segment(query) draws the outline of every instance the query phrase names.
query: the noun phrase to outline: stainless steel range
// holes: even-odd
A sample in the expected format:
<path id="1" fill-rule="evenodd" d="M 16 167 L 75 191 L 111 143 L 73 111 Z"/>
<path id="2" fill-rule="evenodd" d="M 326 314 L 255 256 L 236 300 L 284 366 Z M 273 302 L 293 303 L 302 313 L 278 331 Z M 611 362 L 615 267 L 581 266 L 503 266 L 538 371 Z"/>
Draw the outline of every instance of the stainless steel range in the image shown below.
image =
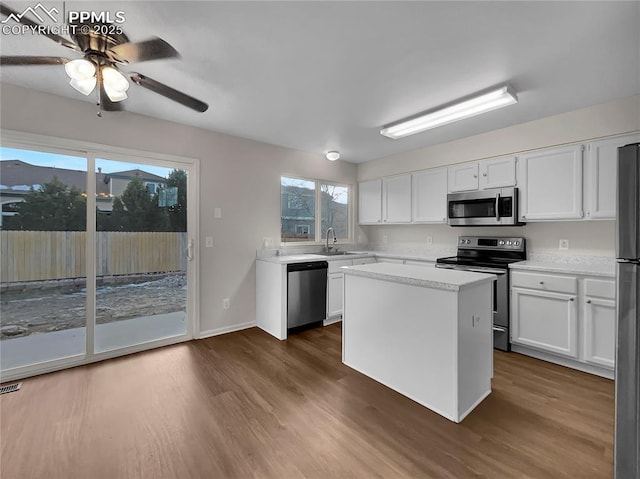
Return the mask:
<path id="1" fill-rule="evenodd" d="M 494 347 L 504 351 L 510 351 L 510 310 L 509 301 L 510 293 L 508 267 L 510 263 L 526 260 L 526 252 L 525 239 L 521 237 L 493 237 L 459 236 L 457 256 L 441 258 L 437 259 L 436 267 L 495 274 L 498 280 L 494 282 L 493 297 L 493 319 Z"/>

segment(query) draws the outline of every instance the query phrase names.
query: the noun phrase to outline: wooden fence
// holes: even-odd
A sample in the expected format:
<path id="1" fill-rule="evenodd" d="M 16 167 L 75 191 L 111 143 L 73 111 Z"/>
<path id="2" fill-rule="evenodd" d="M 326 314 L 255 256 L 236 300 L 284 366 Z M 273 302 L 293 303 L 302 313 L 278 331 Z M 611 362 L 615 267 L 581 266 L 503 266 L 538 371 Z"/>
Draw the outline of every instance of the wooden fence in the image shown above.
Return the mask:
<path id="1" fill-rule="evenodd" d="M 44 231 L 0 231 L 0 281 L 4 283 L 75 278 L 86 277 L 86 232 Z M 96 232 L 96 260 L 97 276 L 186 271 L 186 233 L 164 232 Z"/>

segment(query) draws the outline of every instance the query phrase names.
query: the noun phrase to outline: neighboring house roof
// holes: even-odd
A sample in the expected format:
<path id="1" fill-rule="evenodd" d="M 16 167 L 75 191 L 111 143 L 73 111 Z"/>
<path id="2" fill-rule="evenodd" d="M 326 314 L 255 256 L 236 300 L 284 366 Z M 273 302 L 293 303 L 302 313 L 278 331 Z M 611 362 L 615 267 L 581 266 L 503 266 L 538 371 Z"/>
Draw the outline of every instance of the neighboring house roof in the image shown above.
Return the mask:
<path id="1" fill-rule="evenodd" d="M 32 186 L 42 185 L 53 180 L 55 176 L 63 183 L 70 186 L 74 186 L 82 191 L 86 190 L 86 172 L 53 167 L 46 167 L 34 165 L 16 159 L 14 160 L 0 160 L 0 188 L 3 190 L 24 191 L 28 192 Z"/>
<path id="2" fill-rule="evenodd" d="M 52 181 L 55 176 L 63 183 L 71 187 L 77 187 L 81 192 L 86 192 L 86 171 L 33 165 L 17 159 L 11 160 L 0 160 L 0 194 L 23 195 L 28 193 L 31 189 Z M 120 178 L 130 180 L 138 176 L 143 180 L 164 183 L 166 179 L 139 169 L 125 171 L 106 174 L 99 172 L 96 176 L 96 193 L 100 195 L 109 195 L 109 178 Z"/>
<path id="3" fill-rule="evenodd" d="M 161 177 L 143 170 L 136 169 L 116 172 L 105 174 L 108 176 L 113 178 L 132 179 L 139 176 L 142 180 L 160 183 L 166 182 L 166 178 Z"/>

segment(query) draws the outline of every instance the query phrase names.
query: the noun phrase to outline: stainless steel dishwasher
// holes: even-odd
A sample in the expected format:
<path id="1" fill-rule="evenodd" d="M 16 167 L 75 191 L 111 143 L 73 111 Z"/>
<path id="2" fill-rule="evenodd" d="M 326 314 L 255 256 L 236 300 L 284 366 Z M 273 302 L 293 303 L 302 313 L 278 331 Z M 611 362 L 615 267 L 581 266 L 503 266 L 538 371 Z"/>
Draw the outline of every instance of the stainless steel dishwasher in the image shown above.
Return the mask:
<path id="1" fill-rule="evenodd" d="M 296 328 L 314 323 L 322 322 L 326 317 L 327 271 L 329 264 L 325 261 L 315 261 L 311 262 L 288 264 L 287 269 L 287 325 L 288 329 Z"/>

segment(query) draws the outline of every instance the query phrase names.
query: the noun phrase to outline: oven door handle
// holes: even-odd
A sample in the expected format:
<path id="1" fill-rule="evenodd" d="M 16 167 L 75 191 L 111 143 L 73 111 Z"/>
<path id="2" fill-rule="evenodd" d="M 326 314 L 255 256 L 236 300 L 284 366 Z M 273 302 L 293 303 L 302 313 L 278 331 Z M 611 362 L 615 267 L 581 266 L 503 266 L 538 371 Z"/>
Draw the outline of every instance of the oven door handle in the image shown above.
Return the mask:
<path id="1" fill-rule="evenodd" d="M 500 193 L 498 193 L 496 194 L 495 205 L 495 213 L 496 221 L 498 221 L 499 222 L 501 218 L 499 210 L 500 196 L 501 198 Z"/>

